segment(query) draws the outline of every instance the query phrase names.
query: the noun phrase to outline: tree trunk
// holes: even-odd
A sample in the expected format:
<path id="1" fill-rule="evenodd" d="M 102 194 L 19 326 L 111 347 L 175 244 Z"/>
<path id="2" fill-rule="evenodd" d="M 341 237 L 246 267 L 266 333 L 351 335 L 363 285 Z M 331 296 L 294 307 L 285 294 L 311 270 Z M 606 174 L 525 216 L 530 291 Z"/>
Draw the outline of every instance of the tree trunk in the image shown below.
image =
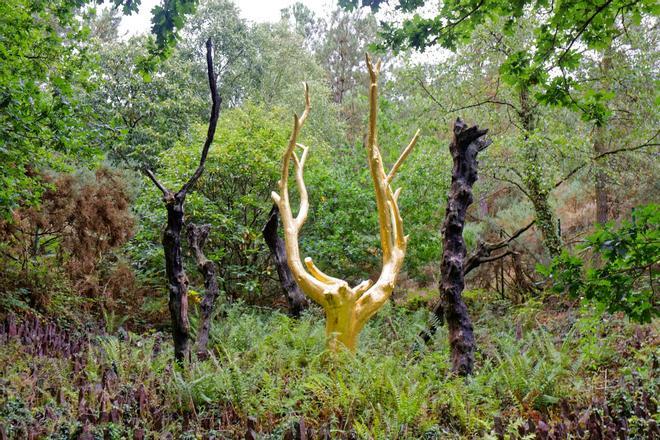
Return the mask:
<path id="1" fill-rule="evenodd" d="M 185 359 L 189 359 L 189 349 L 190 327 L 188 316 L 188 280 L 183 266 L 181 242 L 181 234 L 184 222 L 184 213 L 183 206 L 185 199 L 185 194 L 178 193 L 166 198 L 167 224 L 162 241 L 165 256 L 166 270 L 169 286 L 169 307 L 172 323 L 172 331 L 176 361 L 181 362 Z"/>
<path id="2" fill-rule="evenodd" d="M 188 241 L 194 253 L 198 269 L 204 278 L 205 290 L 205 294 L 200 306 L 201 310 L 201 318 L 198 329 L 197 344 L 197 353 L 199 358 L 204 359 L 208 357 L 207 347 L 215 302 L 219 292 L 217 280 L 217 271 L 216 264 L 212 261 L 207 259 L 202 251 L 209 234 L 210 224 L 199 226 L 190 223 L 187 230 L 188 236 Z"/>
<path id="3" fill-rule="evenodd" d="M 509 249 L 497 255 L 491 255 L 495 251 L 508 248 L 512 242 L 534 225 L 536 221 L 532 221 L 525 226 L 519 229 L 507 238 L 499 242 L 493 243 L 489 243 L 481 241 L 472 255 L 465 259 L 463 265 L 463 277 L 467 276 L 471 271 L 483 264 L 499 260 L 509 255 L 517 256 L 516 252 Z M 424 329 L 419 335 L 424 343 L 428 343 L 435 333 L 438 327 L 444 325 L 444 305 L 443 307 L 442 296 L 434 308 L 434 321 L 430 324 L 428 328 Z"/>
<path id="4" fill-rule="evenodd" d="M 595 176 L 595 188 L 596 210 L 596 223 L 603 224 L 608 221 L 609 201 L 606 185 L 606 173 L 601 170 L 597 170 Z M 594 146 L 597 155 L 598 154 L 605 150 L 600 149 L 595 141 Z M 596 129 L 601 129 L 600 127 Z"/>
<path id="5" fill-rule="evenodd" d="M 345 348 L 352 352 L 356 350 L 360 332 L 366 321 L 361 319 L 356 310 L 356 296 L 353 296 L 353 300 L 349 299 L 349 294 L 346 302 L 337 301 L 324 308 L 326 313 L 326 334 L 328 346 L 331 351 L 336 352 L 340 348 Z"/>
<path id="6" fill-rule="evenodd" d="M 535 211 L 536 223 L 541 233 L 544 247 L 551 257 L 558 256 L 561 252 L 561 241 L 555 223 L 555 219 L 549 203 L 549 192 L 541 187 L 540 176 L 535 175 L 528 178 L 527 185 L 529 195 Z"/>
<path id="7" fill-rule="evenodd" d="M 175 193 L 164 186 L 149 168 L 142 168 L 143 172 L 162 193 L 167 212 L 167 225 L 163 235 L 162 242 L 165 256 L 166 272 L 169 285 L 169 307 L 172 323 L 172 329 L 175 355 L 175 359 L 180 362 L 190 358 L 189 353 L 190 326 L 188 316 L 188 280 L 183 266 L 181 242 L 181 234 L 184 223 L 184 205 L 187 193 L 196 183 L 203 173 L 209 150 L 212 144 L 218 121 L 221 102 L 217 89 L 216 77 L 214 72 L 212 50 L 212 42 L 208 38 L 206 45 L 207 70 L 212 103 L 207 134 L 202 150 L 199 164 L 195 171 L 185 184 Z"/>
<path id="8" fill-rule="evenodd" d="M 465 304 L 462 298 L 462 292 L 464 288 L 464 276 L 463 267 L 466 255 L 466 246 L 463 238 L 466 210 L 473 201 L 472 187 L 477 178 L 477 154 L 489 145 L 490 141 L 482 137 L 488 130 L 479 130 L 477 126 L 470 127 L 458 118 L 454 124 L 454 138 L 449 147 L 453 159 L 452 182 L 447 202 L 445 218 L 442 229 L 443 239 L 443 248 L 440 289 L 441 299 L 436 310 L 436 315 L 440 321 L 443 315 L 448 327 L 452 362 L 452 371 L 460 375 L 469 375 L 473 372 L 475 343 L 472 324 Z"/>
<path id="9" fill-rule="evenodd" d="M 539 145 L 530 143 L 529 136 L 535 129 L 536 124 L 534 108 L 530 105 L 528 88 L 523 88 L 519 95 L 521 106 L 519 116 L 524 130 L 526 165 L 524 173 L 524 184 L 527 189 L 527 195 L 532 203 L 534 208 L 537 226 L 542 234 L 543 246 L 551 257 L 561 254 L 561 241 L 555 226 L 554 216 L 549 201 L 549 189 L 543 186 L 541 172 L 542 168 L 538 161 L 538 153 Z"/>
<path id="10" fill-rule="evenodd" d="M 609 200 L 606 181 L 607 175 L 605 171 L 596 163 L 595 183 L 596 223 L 603 224 L 608 221 L 609 205 Z M 598 124 L 594 127 L 594 156 L 598 156 L 607 151 L 606 140 L 606 127 Z M 602 75 L 604 79 L 602 84 L 604 92 L 609 89 L 609 72 L 611 68 L 611 48 L 607 48 L 603 56 L 601 64 Z"/>
<path id="11" fill-rule="evenodd" d="M 262 231 L 263 236 L 269 248 L 274 259 L 279 279 L 288 302 L 291 316 L 295 317 L 299 317 L 302 311 L 308 306 L 308 302 L 305 296 L 300 289 L 288 265 L 284 240 L 277 233 L 279 225 L 279 211 L 276 204 L 274 204 L 269 214 L 269 218 Z"/>

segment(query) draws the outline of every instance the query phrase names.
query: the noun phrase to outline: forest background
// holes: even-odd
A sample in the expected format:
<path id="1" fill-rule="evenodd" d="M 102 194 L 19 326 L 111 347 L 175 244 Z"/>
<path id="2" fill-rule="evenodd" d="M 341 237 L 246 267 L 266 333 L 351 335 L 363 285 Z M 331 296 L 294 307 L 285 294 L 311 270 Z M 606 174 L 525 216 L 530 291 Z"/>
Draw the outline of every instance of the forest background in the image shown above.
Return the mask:
<path id="1" fill-rule="evenodd" d="M 249 23 L 230 0 L 174 1 L 154 12 L 154 34 L 123 37 L 118 33 L 122 15 L 136 11 L 134 2 L 114 1 L 114 7 L 93 7 L 95 2 L 10 0 L 0 3 L 0 308 L 3 318 L 1 434 L 10 438 L 34 435 L 150 435 L 200 436 L 211 431 L 233 438 L 251 430 L 274 437 L 295 431 L 367 438 L 474 437 L 556 433 L 560 423 L 587 431 L 595 408 L 610 408 L 598 423 L 633 436 L 657 431 L 657 327 L 658 221 L 658 6 L 650 2 L 498 2 L 455 1 L 424 5 L 420 1 L 343 3 L 320 16 L 300 2 L 281 11 L 279 22 Z M 327 360 L 319 311 L 311 305 L 298 320 L 292 317 L 262 231 L 269 217 L 292 113 L 303 110 L 302 82 L 309 83 L 313 110 L 300 141 L 311 148 L 305 175 L 312 210 L 300 240 L 301 251 L 326 272 L 355 284 L 380 272 L 378 220 L 364 148 L 369 102 L 366 51 L 382 58 L 378 129 L 383 160 L 389 168 L 419 127 L 422 136 L 395 181 L 404 188 L 398 203 L 410 244 L 391 304 L 364 330 L 358 354 L 332 363 Z M 143 171 L 152 170 L 166 187 L 179 187 L 197 167 L 208 124 L 209 100 L 204 43 L 210 38 L 213 44 L 221 114 L 203 174 L 186 199 L 186 223 L 211 225 L 204 254 L 216 263 L 219 292 L 211 338 L 212 358 L 182 370 L 170 365 L 168 294 L 161 238 L 166 217 L 162 196 Z M 451 126 L 457 117 L 490 130 L 491 146 L 479 156 L 479 176 L 464 233 L 469 255 L 486 243 L 507 242 L 504 252 L 470 272 L 464 297 L 475 322 L 478 352 L 475 376 L 466 382 L 452 375 L 444 328 L 426 344 L 418 336 L 433 320 L 443 251 L 441 229 L 452 175 Z M 194 324 L 205 287 L 188 244 L 184 245 Z M 68 356 L 39 346 L 61 338 L 76 346 Z"/>

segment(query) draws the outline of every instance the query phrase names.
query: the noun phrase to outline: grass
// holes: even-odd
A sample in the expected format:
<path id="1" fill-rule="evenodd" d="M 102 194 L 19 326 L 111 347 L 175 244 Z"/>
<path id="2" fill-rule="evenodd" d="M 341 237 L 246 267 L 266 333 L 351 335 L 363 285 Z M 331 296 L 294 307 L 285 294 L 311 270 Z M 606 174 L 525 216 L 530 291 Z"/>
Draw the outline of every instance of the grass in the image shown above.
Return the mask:
<path id="1" fill-rule="evenodd" d="M 74 438 L 81 431 L 108 438 L 130 438 L 139 430 L 148 438 L 162 438 L 167 432 L 177 438 L 243 438 L 249 418 L 254 418 L 260 438 L 281 438 L 296 423 L 334 438 L 396 439 L 501 438 L 494 421 L 501 419 L 512 433 L 529 419 L 555 420 L 562 405 L 574 408 L 589 407 L 594 399 L 608 396 L 607 389 L 623 377 L 645 375 L 646 386 L 657 386 L 653 365 L 658 332 L 655 322 L 641 328 L 610 316 L 605 321 L 588 310 L 548 311 L 537 301 L 518 308 L 481 293 L 471 300 L 479 347 L 476 374 L 467 380 L 450 375 L 445 329 L 441 329 L 429 347 L 417 353 L 411 351 L 419 331 L 425 324 L 429 313 L 423 309 L 413 311 L 389 305 L 370 322 L 361 335 L 358 352 L 333 354 L 325 351 L 323 323 L 319 311 L 309 311 L 298 321 L 276 311 L 257 309 L 240 304 L 225 305 L 211 332 L 212 357 L 182 368 L 173 366 L 168 335 L 157 333 L 140 335 L 130 334 L 123 340 L 111 335 L 91 337 L 89 347 L 69 358 L 56 353 L 34 354 L 15 337 L 0 347 L 0 422 L 9 438 L 25 438 L 29 431 L 46 438 Z M 641 331 L 650 342 L 633 349 L 621 340 L 638 338 Z M 628 349 L 625 359 L 616 354 Z"/>

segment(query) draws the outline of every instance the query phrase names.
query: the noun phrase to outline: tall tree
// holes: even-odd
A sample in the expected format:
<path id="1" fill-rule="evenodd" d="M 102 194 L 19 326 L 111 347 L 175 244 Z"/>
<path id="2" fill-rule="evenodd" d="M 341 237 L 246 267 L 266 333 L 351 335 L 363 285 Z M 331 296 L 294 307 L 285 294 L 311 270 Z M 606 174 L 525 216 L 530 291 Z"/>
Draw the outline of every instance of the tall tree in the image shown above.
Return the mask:
<path id="1" fill-rule="evenodd" d="M 377 24 L 373 15 L 358 11 L 348 12 L 338 8 L 324 21 L 320 33 L 320 37 L 315 49 L 315 55 L 320 65 L 324 68 L 331 90 L 333 102 L 339 106 L 342 118 L 347 124 L 347 138 L 350 143 L 355 143 L 362 136 L 362 116 L 366 110 L 366 104 L 361 95 L 366 79 L 363 73 L 365 68 L 364 59 L 368 46 L 376 37 Z"/>
<path id="2" fill-rule="evenodd" d="M 609 198 L 606 186 L 606 172 L 600 167 L 596 171 L 594 178 L 594 182 L 596 209 L 596 215 L 595 219 L 596 223 L 604 224 L 608 221 L 609 205 Z M 609 47 L 603 51 L 600 63 L 600 69 L 602 77 L 601 84 L 601 88 L 604 93 L 607 93 L 609 88 L 610 74 L 612 65 L 611 48 Z M 607 132 L 605 124 L 596 124 L 594 128 L 593 143 L 594 156 L 604 153 L 607 149 Z"/>
<path id="3" fill-rule="evenodd" d="M 221 100 L 218 92 L 213 63 L 212 44 L 210 38 L 206 43 L 206 56 L 209 86 L 211 93 L 212 105 L 207 134 L 202 150 L 199 165 L 187 182 L 183 184 L 179 190 L 175 192 L 162 185 L 150 169 L 145 168 L 144 172 L 162 193 L 167 213 L 167 224 L 162 241 L 165 257 L 166 272 L 169 284 L 169 307 L 172 323 L 172 331 L 174 344 L 175 358 L 180 362 L 189 357 L 190 326 L 188 316 L 188 281 L 184 267 L 181 242 L 181 235 L 184 224 L 184 204 L 189 191 L 201 176 L 203 172 L 209 149 L 213 141 L 219 116 Z"/>
<path id="4" fill-rule="evenodd" d="M 654 88 L 653 82 L 657 76 L 655 72 L 659 56 L 656 50 L 658 35 L 653 29 L 653 20 L 638 25 L 628 24 L 621 32 L 621 36 L 612 41 L 610 45 L 594 53 L 589 65 L 574 79 L 575 90 L 572 95 L 577 95 L 579 101 L 585 101 L 589 106 L 594 96 L 604 102 L 608 116 L 605 123 L 591 122 L 591 138 L 592 144 L 591 159 L 584 169 L 592 170 L 596 211 L 594 221 L 603 225 L 613 216 L 621 215 L 617 208 L 622 204 L 632 206 L 635 200 L 643 203 L 624 185 L 626 170 L 636 167 L 630 162 L 642 159 L 645 154 L 652 154 L 652 146 L 657 146 L 660 133 L 658 129 L 659 115 L 653 94 L 647 93 Z M 623 200 L 617 194 L 617 187 L 625 188 Z M 642 193 L 648 191 L 639 187 Z M 646 179 L 637 179 L 642 183 Z"/>
<path id="5" fill-rule="evenodd" d="M 370 14 L 366 14 L 362 11 L 347 12 L 337 8 L 331 14 L 324 26 L 322 39 L 316 51 L 316 55 L 319 61 L 324 67 L 331 85 L 334 102 L 341 104 L 350 93 L 365 82 L 362 73 L 364 66 L 364 54 L 368 46 L 373 40 L 376 35 L 376 25 L 375 18 Z"/>
<path id="6" fill-rule="evenodd" d="M 287 22 L 297 34 L 303 37 L 305 42 L 305 46 L 309 49 L 314 45 L 315 41 L 314 40 L 323 32 L 319 29 L 322 24 L 322 19 L 317 18 L 313 11 L 301 2 L 297 2 L 290 6 L 280 10 L 281 17 L 281 21 Z"/>
<path id="7" fill-rule="evenodd" d="M 92 108 L 91 116 L 94 127 L 101 127 L 102 146 L 106 151 L 109 159 L 126 167 L 139 169 L 146 166 L 155 171 L 159 153 L 173 147 L 177 140 L 190 137 L 191 128 L 203 111 L 205 95 L 200 88 L 189 86 L 191 82 L 199 79 L 195 73 L 194 62 L 176 54 L 161 63 L 146 82 L 137 65 L 140 59 L 147 55 L 147 40 L 143 37 L 135 37 L 125 41 L 113 41 L 97 44 L 102 72 L 98 88 L 86 96 Z"/>
<path id="8" fill-rule="evenodd" d="M 467 250 L 463 236 L 466 212 L 473 200 L 472 187 L 477 179 L 477 154 L 487 148 L 491 142 L 484 137 L 488 130 L 481 130 L 476 126 L 469 127 L 458 118 L 453 127 L 454 137 L 449 147 L 453 159 L 452 182 L 447 201 L 445 219 L 442 229 L 443 239 L 443 253 L 441 265 L 441 278 L 440 287 L 441 295 L 440 308 L 436 313 L 440 319 L 444 318 L 448 327 L 453 371 L 460 375 L 468 375 L 472 373 L 474 365 L 475 342 L 472 325 L 467 308 L 462 298 L 462 292 L 464 288 L 464 269 Z"/>
<path id="9" fill-rule="evenodd" d="M 84 106 L 78 98 L 84 89 L 93 85 L 89 77 L 95 66 L 85 44 L 87 29 L 76 20 L 73 7 L 63 0 L 50 2 L 23 0 L 8 0 L 0 3 L 0 110 L 0 161 L 3 165 L 0 170 L 0 215 L 8 220 L 11 210 L 26 202 L 37 202 L 46 186 L 40 176 L 40 170 L 64 170 L 74 162 L 81 166 L 93 163 L 97 152 L 86 140 L 94 136 L 84 124 L 85 118 Z"/>

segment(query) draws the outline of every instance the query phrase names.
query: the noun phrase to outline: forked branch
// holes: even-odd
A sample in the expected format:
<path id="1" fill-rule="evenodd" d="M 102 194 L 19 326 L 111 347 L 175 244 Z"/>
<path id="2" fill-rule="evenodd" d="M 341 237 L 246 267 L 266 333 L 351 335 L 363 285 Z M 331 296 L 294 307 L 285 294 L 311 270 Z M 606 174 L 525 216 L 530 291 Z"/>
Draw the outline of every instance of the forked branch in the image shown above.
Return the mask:
<path id="1" fill-rule="evenodd" d="M 512 254 L 511 250 L 495 256 L 490 255 L 495 251 L 507 247 L 522 234 L 528 230 L 535 224 L 535 219 L 525 226 L 519 229 L 510 236 L 510 237 L 495 243 L 481 242 L 479 243 L 475 252 L 466 259 L 463 268 L 463 274 L 464 276 L 479 266 L 485 263 L 494 261 Z"/>
<path id="2" fill-rule="evenodd" d="M 367 158 L 375 190 L 383 255 L 383 267 L 377 282 L 367 280 L 351 288 L 346 281 L 326 275 L 309 258 L 301 259 L 298 242 L 300 230 L 306 220 L 309 208 L 308 195 L 303 176 L 304 167 L 309 149 L 298 142 L 298 136 L 311 108 L 308 88 L 305 83 L 305 109 L 301 116 L 294 115 L 292 134 L 283 157 L 281 175 L 278 185 L 280 194 L 272 192 L 272 198 L 277 205 L 282 218 L 288 264 L 301 289 L 311 298 L 326 309 L 326 331 L 329 337 L 331 348 L 336 348 L 336 340 L 354 351 L 358 333 L 366 322 L 390 297 L 403 262 L 407 239 L 403 231 L 403 224 L 397 202 L 401 190 L 392 191 L 390 184 L 396 173 L 415 145 L 419 137 L 418 131 L 392 168 L 388 175 L 385 171 L 377 140 L 378 77 L 380 62 L 374 65 L 367 54 L 367 64 L 371 81 L 369 93 L 370 107 L 367 143 Z M 299 214 L 294 218 L 290 204 L 288 189 L 290 161 L 294 162 L 294 173 L 300 196 Z M 299 157 L 296 149 L 301 149 Z"/>
<path id="3" fill-rule="evenodd" d="M 175 350 L 175 357 L 179 363 L 189 358 L 190 325 L 188 317 L 188 281 L 183 264 L 183 254 L 181 244 L 181 235 L 185 221 L 184 214 L 184 206 L 187 193 L 203 173 L 209 149 L 212 143 L 218 120 L 221 101 L 218 95 L 216 79 L 213 64 L 213 48 L 210 38 L 206 44 L 206 55 L 209 85 L 211 93 L 212 105 L 207 136 L 202 149 L 199 165 L 187 182 L 183 184 L 179 191 L 175 193 L 161 184 L 150 169 L 142 170 L 162 193 L 167 212 L 167 225 L 163 233 L 162 241 L 165 257 L 165 264 L 169 290 L 169 307 L 172 324 L 172 331 Z M 200 268 L 205 274 L 207 289 L 207 294 L 202 304 L 203 325 L 200 331 L 200 350 L 204 356 L 211 314 L 217 290 L 214 264 L 206 260 Z M 203 256 L 201 250 L 204 240 L 200 240 L 198 257 Z"/>
<path id="4" fill-rule="evenodd" d="M 200 158 L 199 165 L 189 180 L 185 183 L 180 192 L 186 193 L 196 182 L 199 179 L 203 172 L 209 149 L 213 141 L 219 117 L 220 106 L 222 101 L 218 93 L 216 76 L 214 72 L 212 53 L 212 43 L 210 37 L 206 43 L 207 74 L 208 78 L 212 101 L 212 105 L 207 134 Z"/>
<path id="5" fill-rule="evenodd" d="M 207 73 L 212 102 L 212 105 L 206 139 L 203 146 L 198 167 L 189 179 L 175 195 L 179 198 L 184 199 L 188 191 L 202 175 L 210 147 L 213 141 L 219 117 L 222 100 L 218 92 L 216 76 L 215 77 L 213 62 L 213 46 L 210 37 L 206 43 L 206 51 Z M 173 193 L 159 182 L 152 170 L 144 167 L 143 171 L 147 176 L 163 194 L 166 199 L 173 199 Z"/>

